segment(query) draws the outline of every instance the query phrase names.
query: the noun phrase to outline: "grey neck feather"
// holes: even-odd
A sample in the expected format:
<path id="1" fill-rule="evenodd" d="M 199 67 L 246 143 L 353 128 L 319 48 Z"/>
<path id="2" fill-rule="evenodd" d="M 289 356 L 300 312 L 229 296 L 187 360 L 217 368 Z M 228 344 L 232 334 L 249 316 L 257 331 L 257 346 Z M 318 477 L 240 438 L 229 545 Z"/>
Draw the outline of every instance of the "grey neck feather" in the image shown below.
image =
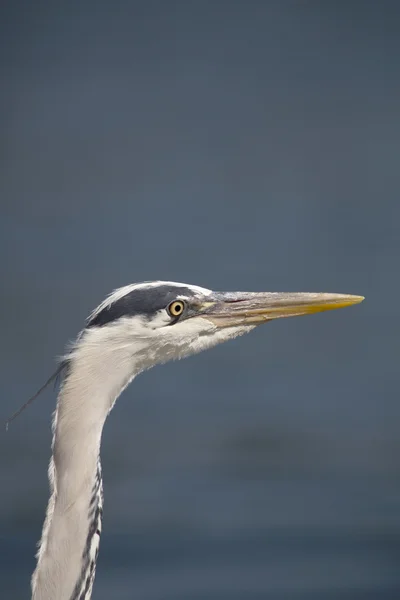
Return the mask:
<path id="1" fill-rule="evenodd" d="M 49 468 L 50 496 L 39 549 L 37 566 L 32 578 L 32 600 L 89 600 L 91 596 L 100 541 L 103 501 L 100 455 L 100 447 L 103 424 L 117 397 L 132 378 L 134 373 L 132 359 L 105 366 L 99 359 L 97 352 L 87 352 L 84 346 L 73 353 L 66 376 L 60 389 L 53 425 L 53 453 Z M 102 357 L 107 363 L 107 357 Z"/>

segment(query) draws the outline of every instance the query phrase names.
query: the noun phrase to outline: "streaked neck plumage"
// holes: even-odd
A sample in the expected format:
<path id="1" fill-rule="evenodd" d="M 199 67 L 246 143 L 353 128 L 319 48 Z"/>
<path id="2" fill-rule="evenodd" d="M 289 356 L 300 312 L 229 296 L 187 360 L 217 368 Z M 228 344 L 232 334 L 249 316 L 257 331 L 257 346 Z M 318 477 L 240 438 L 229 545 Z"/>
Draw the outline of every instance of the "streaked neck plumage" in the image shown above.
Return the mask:
<path id="1" fill-rule="evenodd" d="M 167 361 L 186 357 L 248 332 L 258 325 L 278 318 L 307 314 L 351 305 L 362 301 L 363 297 L 337 294 L 216 292 L 195 286 L 173 282 L 156 281 L 129 285 L 114 292 L 91 314 L 82 333 L 65 361 L 66 370 L 58 400 L 53 427 L 53 453 L 49 470 L 51 496 L 48 504 L 36 569 L 32 579 L 33 600 L 90 600 L 100 539 L 103 498 L 100 461 L 100 445 L 104 423 L 117 397 L 135 376 L 142 371 Z"/>
<path id="2" fill-rule="evenodd" d="M 83 334 L 87 336 L 84 343 L 80 340 L 69 358 L 65 376 L 59 395 L 53 425 L 53 452 L 49 467 L 50 495 L 38 556 L 37 567 L 32 578 L 32 600 L 89 600 L 92 590 L 100 539 L 103 501 L 100 456 L 101 437 L 105 420 L 116 399 L 136 373 L 134 357 L 128 349 L 118 348 L 118 352 L 105 353 L 97 344 L 94 336 Z"/>
<path id="3" fill-rule="evenodd" d="M 253 325 L 217 328 L 212 322 L 201 317 L 188 319 L 171 326 L 176 322 L 162 306 L 167 306 L 173 297 L 207 298 L 211 291 L 195 287 L 189 288 L 180 284 L 156 284 L 123 287 L 116 292 L 93 313 L 66 360 L 66 371 L 58 399 L 53 426 L 53 452 L 49 469 L 50 490 L 51 494 L 42 533 L 37 566 L 32 578 L 33 600 L 90 600 L 100 538 L 102 510 L 102 486 L 100 460 L 100 446 L 103 427 L 108 414 L 121 392 L 137 374 L 157 364 L 191 355 L 251 330 Z M 130 293 L 137 294 L 137 290 L 145 292 L 145 296 L 135 297 L 130 315 L 127 297 Z M 155 291 L 152 311 L 146 313 L 148 302 L 148 288 Z"/>

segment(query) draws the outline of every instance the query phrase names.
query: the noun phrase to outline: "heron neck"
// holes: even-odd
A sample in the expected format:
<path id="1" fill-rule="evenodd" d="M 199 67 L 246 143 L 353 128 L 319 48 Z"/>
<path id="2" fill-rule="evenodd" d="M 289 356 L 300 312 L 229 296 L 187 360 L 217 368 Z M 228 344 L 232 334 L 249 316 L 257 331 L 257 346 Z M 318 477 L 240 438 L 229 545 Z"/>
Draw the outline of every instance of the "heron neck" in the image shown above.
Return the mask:
<path id="1" fill-rule="evenodd" d="M 33 600 L 88 600 L 91 595 L 100 538 L 102 510 L 102 485 L 100 461 L 100 446 L 103 427 L 108 414 L 118 396 L 132 377 L 132 368 L 126 369 L 88 371 L 90 363 L 73 358 L 70 364 L 58 398 L 54 421 L 53 452 L 49 470 L 50 490 L 51 494 L 44 523 L 37 567 L 32 579 Z"/>

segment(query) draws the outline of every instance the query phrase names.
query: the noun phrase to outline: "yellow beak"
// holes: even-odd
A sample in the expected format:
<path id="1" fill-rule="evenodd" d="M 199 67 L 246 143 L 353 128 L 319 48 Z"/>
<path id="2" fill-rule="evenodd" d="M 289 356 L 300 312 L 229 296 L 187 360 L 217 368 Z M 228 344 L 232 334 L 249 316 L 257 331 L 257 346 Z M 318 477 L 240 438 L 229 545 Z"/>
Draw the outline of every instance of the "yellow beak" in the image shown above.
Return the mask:
<path id="1" fill-rule="evenodd" d="M 205 305 L 202 315 L 219 327 L 250 324 L 260 324 L 273 319 L 310 314 L 330 310 L 337 309 L 360 303 L 364 300 L 363 296 L 327 293 L 273 293 L 265 292 L 255 293 L 229 292 L 225 293 L 215 293 Z"/>

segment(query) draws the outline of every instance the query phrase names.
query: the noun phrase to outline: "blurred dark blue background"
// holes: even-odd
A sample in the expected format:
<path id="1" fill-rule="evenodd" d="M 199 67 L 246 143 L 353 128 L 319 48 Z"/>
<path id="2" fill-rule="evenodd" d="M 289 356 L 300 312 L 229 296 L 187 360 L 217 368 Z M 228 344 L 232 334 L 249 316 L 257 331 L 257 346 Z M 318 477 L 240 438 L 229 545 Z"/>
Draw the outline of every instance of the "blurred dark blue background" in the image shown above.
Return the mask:
<path id="1" fill-rule="evenodd" d="M 367 300 L 358 307 L 312 317 L 271 323 L 246 337 L 180 363 L 169 364 L 140 376 L 124 394 L 106 425 L 102 451 L 105 485 L 105 519 L 94 599 L 187 600 L 383 600 L 400 598 L 399 298 L 400 9 L 398 2 L 341 1 L 189 1 L 4 3 L 1 10 L 1 221 L 1 413 L 5 418 L 36 390 L 54 368 L 53 359 L 79 331 L 87 314 L 113 288 L 136 281 L 158 278 L 193 283 L 220 290 L 327 291 L 363 294 Z M 55 393 L 48 392 L 0 438 L 0 597 L 15 600 L 29 598 L 29 581 L 48 496 L 47 473 Z"/>

